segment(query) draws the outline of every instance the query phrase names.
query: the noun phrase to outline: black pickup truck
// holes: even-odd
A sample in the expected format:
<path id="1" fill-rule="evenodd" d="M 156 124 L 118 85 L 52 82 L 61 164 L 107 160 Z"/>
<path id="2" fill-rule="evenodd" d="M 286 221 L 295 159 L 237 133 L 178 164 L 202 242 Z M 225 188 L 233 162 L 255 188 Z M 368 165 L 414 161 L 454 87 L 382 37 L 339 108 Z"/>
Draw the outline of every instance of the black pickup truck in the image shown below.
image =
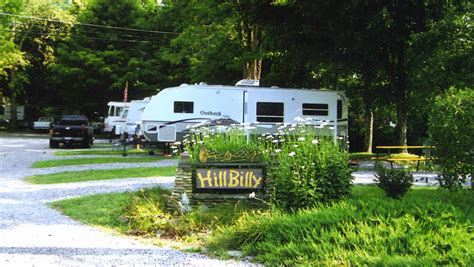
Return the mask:
<path id="1" fill-rule="evenodd" d="M 50 137 L 49 142 L 50 148 L 55 148 L 59 147 L 59 144 L 62 143 L 66 145 L 73 144 L 79 144 L 85 148 L 89 148 L 92 144 L 94 140 L 93 133 L 93 129 L 88 120 L 86 116 L 72 115 L 63 116 L 59 122 L 51 128 L 50 133 Z"/>

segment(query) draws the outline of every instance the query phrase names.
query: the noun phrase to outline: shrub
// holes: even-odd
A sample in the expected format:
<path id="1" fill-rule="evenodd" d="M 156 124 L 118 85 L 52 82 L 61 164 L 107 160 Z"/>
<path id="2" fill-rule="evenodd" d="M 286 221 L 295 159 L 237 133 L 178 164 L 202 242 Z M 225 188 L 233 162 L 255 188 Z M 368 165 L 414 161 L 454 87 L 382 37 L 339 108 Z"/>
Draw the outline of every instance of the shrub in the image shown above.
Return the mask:
<path id="1" fill-rule="evenodd" d="M 403 169 L 387 169 L 380 165 L 378 165 L 376 173 L 376 180 L 377 186 L 384 190 L 387 196 L 398 199 L 402 197 L 407 192 L 408 192 L 413 183 L 413 175 L 407 171 Z"/>
<path id="2" fill-rule="evenodd" d="M 305 136 L 289 135 L 280 136 L 279 148 L 274 150 L 277 154 L 274 161 L 270 162 L 269 173 L 274 187 L 273 191 L 275 192 L 274 198 L 277 204 L 287 210 L 313 206 L 323 201 L 327 201 L 339 199 L 349 194 L 352 179 L 351 175 L 352 171 L 348 164 L 349 160 L 348 152 L 341 149 L 339 144 L 335 143 L 332 137 L 318 137 L 304 129 L 300 129 L 304 132 Z"/>
<path id="3" fill-rule="evenodd" d="M 446 94 L 438 96 L 435 101 L 429 120 L 429 131 L 432 143 L 436 148 L 437 163 L 440 167 L 441 175 L 439 178 L 441 186 L 451 189 L 455 189 L 460 187 L 465 183 L 468 176 L 473 177 L 474 161 L 474 125 L 473 121 L 474 107 L 474 90 L 471 88 L 466 88 L 462 90 L 458 90 L 451 88 Z M 473 188 L 474 188 L 474 182 L 471 180 Z"/>

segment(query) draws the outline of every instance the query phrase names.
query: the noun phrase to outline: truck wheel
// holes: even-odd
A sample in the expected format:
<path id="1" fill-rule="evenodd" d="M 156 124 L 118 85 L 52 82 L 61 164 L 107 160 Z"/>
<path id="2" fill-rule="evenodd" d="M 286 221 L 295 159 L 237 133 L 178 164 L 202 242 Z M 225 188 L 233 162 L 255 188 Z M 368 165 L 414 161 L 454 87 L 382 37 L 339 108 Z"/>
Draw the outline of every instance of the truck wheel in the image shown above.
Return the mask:
<path id="1" fill-rule="evenodd" d="M 82 145 L 83 148 L 90 148 L 91 146 L 91 142 L 88 140 L 87 140 L 83 142 Z"/>
<path id="2" fill-rule="evenodd" d="M 50 140 L 49 143 L 49 147 L 52 148 L 58 148 L 59 146 L 59 142 Z"/>

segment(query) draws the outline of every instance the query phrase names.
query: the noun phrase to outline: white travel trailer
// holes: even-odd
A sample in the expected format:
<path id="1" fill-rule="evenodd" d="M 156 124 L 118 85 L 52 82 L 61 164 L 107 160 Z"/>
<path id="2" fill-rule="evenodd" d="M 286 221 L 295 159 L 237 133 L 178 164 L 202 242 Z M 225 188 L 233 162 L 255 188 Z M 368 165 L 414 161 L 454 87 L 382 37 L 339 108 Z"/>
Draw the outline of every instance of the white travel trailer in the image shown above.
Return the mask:
<path id="1" fill-rule="evenodd" d="M 184 85 L 164 89 L 151 98 L 142 115 L 142 128 L 145 139 L 151 142 L 163 142 L 167 143 L 181 140 L 190 126 L 207 121 L 226 118 L 243 123 L 256 123 L 260 132 L 276 132 L 278 123 L 301 123 L 301 119 L 310 119 L 315 124 L 324 121 L 332 135 L 346 139 L 348 131 L 348 102 L 343 92 L 309 89 L 292 89 L 273 87 L 256 87 L 240 82 L 241 86 L 208 85 L 204 83 L 192 85 Z"/>
<path id="2" fill-rule="evenodd" d="M 120 135 L 125 132 L 126 132 L 130 135 L 140 134 L 137 132 L 141 127 L 141 117 L 144 110 L 146 106 L 150 101 L 149 97 L 142 100 L 132 100 L 126 108 L 123 111 L 120 119 L 115 126 L 115 134 Z"/>
<path id="3" fill-rule="evenodd" d="M 107 107 L 108 105 L 108 110 L 106 118 L 104 120 L 104 127 L 103 132 L 107 133 L 111 133 L 114 129 L 114 127 L 118 124 L 121 119 L 121 117 L 122 113 L 126 106 L 128 106 L 129 102 L 125 102 L 111 101 L 113 102 L 108 102 Z"/>

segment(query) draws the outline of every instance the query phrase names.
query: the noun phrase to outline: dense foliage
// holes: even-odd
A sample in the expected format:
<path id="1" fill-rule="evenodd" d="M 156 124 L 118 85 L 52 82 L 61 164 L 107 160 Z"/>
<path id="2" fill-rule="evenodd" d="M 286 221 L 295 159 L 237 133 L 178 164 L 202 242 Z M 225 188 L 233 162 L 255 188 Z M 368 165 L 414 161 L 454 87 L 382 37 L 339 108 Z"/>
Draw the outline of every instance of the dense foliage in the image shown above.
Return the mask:
<path id="1" fill-rule="evenodd" d="M 426 137 L 426 120 L 433 97 L 453 86 L 471 86 L 474 80 L 472 71 L 474 64 L 473 50 L 472 1 L 399 1 L 379 2 L 368 5 L 364 1 L 340 2 L 253 0 L 228 1 L 165 0 L 160 3 L 154 0 L 135 1 L 87 0 L 20 0 L 16 1 L 0 1 L 0 98 L 13 105 L 26 104 L 26 119 L 30 122 L 42 115 L 55 116 L 66 113 L 82 113 L 94 119 L 105 112 L 106 101 L 122 101 L 124 87 L 128 83 L 129 99 L 139 99 L 155 94 L 159 89 L 184 83 L 205 82 L 213 84 L 232 84 L 242 78 L 261 79 L 263 85 L 300 88 L 324 88 L 345 91 L 351 102 L 351 125 L 352 149 L 369 151 L 372 144 L 405 143 L 421 144 Z"/>
<path id="2" fill-rule="evenodd" d="M 310 209 L 301 210 L 297 213 L 269 212 L 251 212 L 239 218 L 234 225 L 215 232 L 209 244 L 211 250 L 219 253 L 235 249 L 243 250 L 245 255 L 254 255 L 258 261 L 270 265 L 392 265 L 396 266 L 417 265 L 472 265 L 474 261 L 472 253 L 474 246 L 474 231 L 472 231 L 474 193 L 468 189 L 452 194 L 431 188 L 419 188 L 410 192 L 401 200 L 394 200 L 384 196 L 382 191 L 373 186 L 353 187 L 354 196 L 335 204 L 323 205 Z"/>
<path id="3" fill-rule="evenodd" d="M 377 186 L 384 190 L 387 196 L 398 199 L 402 197 L 405 193 L 409 191 L 413 183 L 413 175 L 408 172 L 407 170 L 403 169 L 387 169 L 381 165 L 377 166 L 376 180 Z"/>
<path id="4" fill-rule="evenodd" d="M 429 122 L 429 130 L 432 143 L 436 148 L 435 152 L 437 157 L 436 162 L 439 164 L 441 172 L 439 179 L 442 186 L 452 189 L 458 188 L 464 184 L 468 176 L 472 176 L 474 172 L 474 125 L 473 121 L 474 107 L 474 91 L 471 87 L 460 90 L 452 87 L 448 92 L 437 97 L 433 107 Z"/>
<path id="5" fill-rule="evenodd" d="M 274 193 L 274 199 L 277 205 L 288 210 L 315 206 L 322 202 L 326 202 L 332 200 L 337 200 L 349 194 L 352 178 L 351 176 L 352 170 L 348 164 L 349 160 L 348 152 L 343 150 L 339 144 L 334 142 L 333 138 L 327 137 L 316 136 L 312 133 L 298 136 L 296 131 L 293 135 L 285 136 L 279 140 L 278 147 L 273 153 L 277 153 L 273 161 L 270 161 L 268 174 L 271 181 Z"/>

